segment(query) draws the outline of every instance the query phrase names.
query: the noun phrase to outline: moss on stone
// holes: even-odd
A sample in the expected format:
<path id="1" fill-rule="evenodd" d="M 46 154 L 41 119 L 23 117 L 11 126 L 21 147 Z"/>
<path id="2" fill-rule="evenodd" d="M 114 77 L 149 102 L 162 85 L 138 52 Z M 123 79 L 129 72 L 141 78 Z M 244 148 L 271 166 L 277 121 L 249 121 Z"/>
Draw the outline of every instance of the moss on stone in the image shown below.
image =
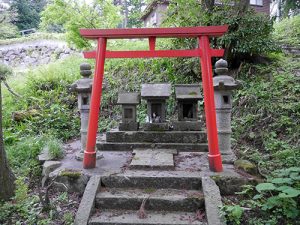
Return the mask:
<path id="1" fill-rule="evenodd" d="M 60 173 L 61 176 L 65 176 L 73 179 L 77 179 L 83 174 L 79 171 L 73 170 L 65 170 Z"/>

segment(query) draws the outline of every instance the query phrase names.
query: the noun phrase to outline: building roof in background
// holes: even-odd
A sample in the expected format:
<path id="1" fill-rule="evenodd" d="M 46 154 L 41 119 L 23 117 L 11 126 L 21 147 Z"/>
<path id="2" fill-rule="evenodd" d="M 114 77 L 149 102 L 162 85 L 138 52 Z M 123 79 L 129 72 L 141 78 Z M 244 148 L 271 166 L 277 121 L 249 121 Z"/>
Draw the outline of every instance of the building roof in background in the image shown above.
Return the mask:
<path id="1" fill-rule="evenodd" d="M 171 2 L 168 0 L 154 0 L 149 4 L 148 4 L 144 11 L 142 16 L 141 19 L 143 20 L 152 12 L 155 7 L 157 7 L 158 4 L 165 4 L 167 5 Z"/>

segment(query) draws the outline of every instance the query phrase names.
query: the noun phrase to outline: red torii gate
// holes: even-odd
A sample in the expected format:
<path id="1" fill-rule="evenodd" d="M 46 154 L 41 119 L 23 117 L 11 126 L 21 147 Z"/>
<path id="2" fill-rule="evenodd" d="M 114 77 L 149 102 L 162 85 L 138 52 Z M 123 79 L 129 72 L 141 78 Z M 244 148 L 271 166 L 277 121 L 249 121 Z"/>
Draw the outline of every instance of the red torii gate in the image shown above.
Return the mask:
<path id="1" fill-rule="evenodd" d="M 84 153 L 83 167 L 87 169 L 96 167 L 96 153 L 95 149 L 101 100 L 104 71 L 105 58 L 143 58 L 166 57 L 200 57 L 205 107 L 206 122 L 208 142 L 209 152 L 208 156 L 209 162 L 209 166 L 212 171 L 219 172 L 223 172 L 222 160 L 219 149 L 218 142 L 218 137 L 216 123 L 216 118 L 212 72 L 211 57 L 221 57 L 225 54 L 223 49 L 211 49 L 210 46 L 209 38 L 222 36 L 228 30 L 228 26 L 209 26 L 205 27 L 193 27 L 171 28 L 144 28 L 122 29 L 81 29 L 79 34 L 88 39 L 97 39 L 97 51 L 84 52 L 84 58 L 96 58 L 95 72 L 91 97 L 89 121 L 88 126 L 86 149 Z M 135 39 L 138 38 L 148 38 L 149 42 L 149 50 L 127 51 L 110 51 L 106 50 L 107 39 Z M 190 50 L 155 50 L 156 38 L 198 38 L 199 44 L 198 48 Z"/>

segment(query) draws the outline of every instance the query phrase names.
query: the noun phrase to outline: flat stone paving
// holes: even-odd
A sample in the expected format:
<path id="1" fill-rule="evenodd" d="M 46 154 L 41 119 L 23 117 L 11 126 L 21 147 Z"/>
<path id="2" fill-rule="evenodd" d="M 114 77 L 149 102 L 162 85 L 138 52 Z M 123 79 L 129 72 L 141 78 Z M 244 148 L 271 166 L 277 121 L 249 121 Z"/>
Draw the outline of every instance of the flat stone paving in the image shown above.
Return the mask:
<path id="1" fill-rule="evenodd" d="M 134 156 L 130 164 L 130 168 L 141 169 L 174 169 L 174 154 L 177 154 L 177 151 L 172 149 L 137 149 L 133 151 Z"/>
<path id="2" fill-rule="evenodd" d="M 101 152 L 103 158 L 96 160 L 96 168 L 92 169 L 83 169 L 82 161 L 75 160 L 76 152 L 80 151 L 80 140 L 74 140 L 64 145 L 64 149 L 66 154 L 64 158 L 60 161 L 62 165 L 53 172 L 56 173 L 64 169 L 81 171 L 85 174 L 89 176 L 95 175 L 99 175 L 116 174 L 121 173 L 129 169 L 130 164 L 133 157 L 132 151 L 109 151 Z M 180 152 L 176 155 L 174 155 L 174 170 L 177 171 L 187 171 L 185 172 L 204 171 L 209 172 L 209 169 L 207 155 L 209 153 L 203 152 Z M 225 171 L 230 171 L 236 174 L 232 165 L 228 164 L 223 164 Z M 224 155 L 223 158 L 227 158 Z"/>

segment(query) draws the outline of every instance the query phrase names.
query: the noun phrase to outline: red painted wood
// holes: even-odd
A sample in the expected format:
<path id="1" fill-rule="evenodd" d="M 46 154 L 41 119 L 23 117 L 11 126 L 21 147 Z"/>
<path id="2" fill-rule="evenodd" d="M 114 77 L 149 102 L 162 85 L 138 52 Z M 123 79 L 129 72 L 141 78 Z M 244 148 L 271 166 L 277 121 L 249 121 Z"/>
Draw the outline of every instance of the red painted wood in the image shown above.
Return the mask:
<path id="1" fill-rule="evenodd" d="M 222 57 L 224 53 L 224 49 L 210 49 L 209 41 L 209 37 L 222 35 L 228 30 L 228 26 L 213 26 L 209 27 L 197 27 L 175 28 L 149 28 L 127 29 L 81 29 L 80 32 L 84 37 L 91 39 L 98 39 L 98 43 L 97 52 L 83 52 L 86 58 L 96 58 L 95 74 L 93 84 L 89 122 L 87 137 L 87 146 L 84 155 L 84 168 L 94 168 L 96 165 L 96 151 L 95 153 L 96 138 L 101 100 L 105 58 L 138 58 L 161 57 L 200 57 L 205 105 L 206 121 L 209 150 L 209 163 L 211 171 L 221 172 L 223 169 L 221 156 L 219 151 L 216 118 L 212 72 L 211 57 Z M 199 48 L 191 50 L 155 50 L 155 39 L 158 37 L 175 37 L 179 38 L 186 37 L 197 37 L 199 41 Z M 142 51 L 106 51 L 106 43 L 107 39 L 115 39 L 117 38 L 148 38 L 150 50 Z"/>
<path id="2" fill-rule="evenodd" d="M 105 38 L 99 38 L 98 42 L 96 59 L 95 72 L 91 97 L 90 110 L 88 128 L 86 149 L 84 153 L 83 165 L 84 169 L 95 168 L 96 164 L 96 153 L 95 148 L 96 142 L 96 138 L 98 127 L 99 112 L 100 110 L 102 90 L 102 86 L 104 74 L 105 55 L 106 51 L 106 42 L 107 42 Z"/>
<path id="3" fill-rule="evenodd" d="M 156 38 L 157 37 L 149 37 L 149 47 L 150 51 L 154 51 L 155 50 Z"/>
<path id="4" fill-rule="evenodd" d="M 169 28 L 142 28 L 120 29 L 80 29 L 80 34 L 84 37 L 90 39 L 97 39 L 101 37 L 109 39 L 115 39 L 138 38 L 161 37 L 167 38 L 165 37 L 196 37 L 200 36 L 205 35 L 212 37 L 221 36 L 228 30 L 228 25 L 222 26 L 215 26 L 195 27 L 191 27 Z"/>
<path id="5" fill-rule="evenodd" d="M 206 119 L 207 135 L 208 140 L 209 152 L 208 156 L 210 169 L 216 172 L 222 172 L 223 170 L 221 154 L 220 154 L 218 142 L 218 135 L 216 121 L 216 117 L 214 97 L 213 78 L 211 61 L 209 39 L 207 36 L 202 36 L 198 38 L 199 42 L 199 47 L 203 53 L 201 59 L 200 58 L 202 77 L 202 82 L 204 97 L 204 102 Z"/>
<path id="6" fill-rule="evenodd" d="M 196 49 L 194 50 L 163 50 L 147 51 L 149 50 L 141 51 L 107 51 L 106 54 L 106 58 L 157 58 L 162 57 L 160 58 L 167 57 L 202 57 L 201 53 L 199 56 L 199 51 L 200 50 Z M 213 57 L 222 57 L 224 54 L 224 49 L 211 49 L 209 54 Z M 96 56 L 96 52 L 94 51 L 91 51 L 87 52 L 83 52 L 84 56 L 84 58 L 95 58 Z"/>

